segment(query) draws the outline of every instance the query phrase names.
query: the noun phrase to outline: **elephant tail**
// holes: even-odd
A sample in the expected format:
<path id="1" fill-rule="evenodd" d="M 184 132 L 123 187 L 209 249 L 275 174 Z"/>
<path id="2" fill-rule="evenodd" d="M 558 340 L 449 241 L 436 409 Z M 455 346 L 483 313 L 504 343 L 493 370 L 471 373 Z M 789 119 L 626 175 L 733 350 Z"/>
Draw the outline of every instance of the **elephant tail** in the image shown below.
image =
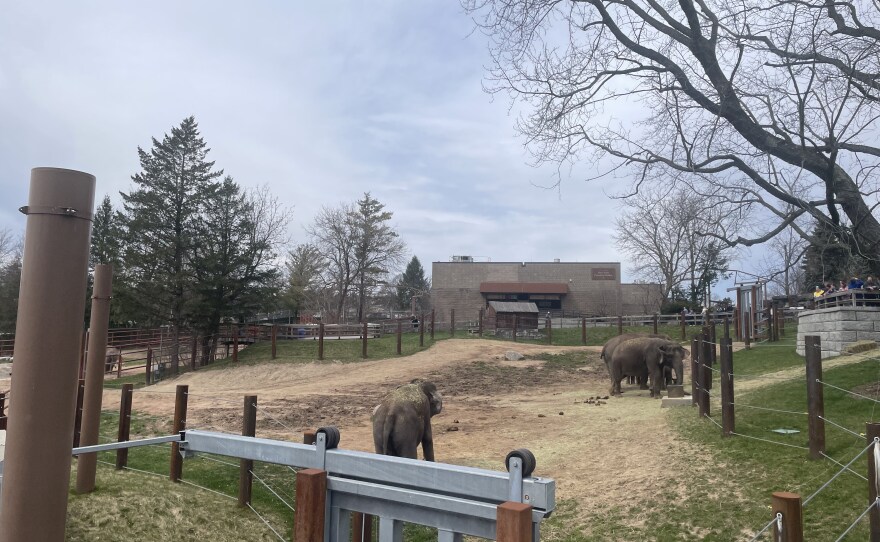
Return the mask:
<path id="1" fill-rule="evenodd" d="M 393 414 L 389 413 L 384 420 L 381 437 L 383 452 L 386 455 L 396 455 L 393 448 L 394 448 L 391 441 L 391 436 L 394 424 L 394 418 Z"/>

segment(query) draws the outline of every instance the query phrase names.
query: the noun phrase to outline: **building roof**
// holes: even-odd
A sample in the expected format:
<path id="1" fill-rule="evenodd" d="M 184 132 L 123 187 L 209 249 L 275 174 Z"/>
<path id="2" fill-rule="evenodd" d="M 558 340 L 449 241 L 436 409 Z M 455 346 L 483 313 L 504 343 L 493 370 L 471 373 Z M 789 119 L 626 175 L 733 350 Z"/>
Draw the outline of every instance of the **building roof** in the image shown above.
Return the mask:
<path id="1" fill-rule="evenodd" d="M 539 311 L 535 303 L 531 302 L 510 302 L 490 301 L 489 304 L 496 312 L 515 313 L 538 313 Z"/>
<path id="2" fill-rule="evenodd" d="M 480 282 L 480 293 L 519 293 L 542 294 L 566 294 L 569 292 L 568 285 L 564 283 L 514 282 Z"/>

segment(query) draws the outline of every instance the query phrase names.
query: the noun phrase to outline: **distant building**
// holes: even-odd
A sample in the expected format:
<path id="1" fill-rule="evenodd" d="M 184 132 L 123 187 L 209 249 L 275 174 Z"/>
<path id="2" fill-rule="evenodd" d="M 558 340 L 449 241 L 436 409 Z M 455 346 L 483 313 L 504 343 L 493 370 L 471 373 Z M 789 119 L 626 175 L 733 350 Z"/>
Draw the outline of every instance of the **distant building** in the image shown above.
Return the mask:
<path id="1" fill-rule="evenodd" d="M 658 311 L 662 302 L 660 284 L 620 284 L 620 262 L 599 263 L 551 262 L 477 262 L 470 257 L 454 256 L 450 262 L 432 262 L 432 302 L 440 320 L 447 318 L 450 310 L 455 308 L 457 320 L 475 319 L 479 309 L 488 309 L 491 301 L 534 303 L 539 312 L 577 316 L 605 316 L 654 313 Z"/>

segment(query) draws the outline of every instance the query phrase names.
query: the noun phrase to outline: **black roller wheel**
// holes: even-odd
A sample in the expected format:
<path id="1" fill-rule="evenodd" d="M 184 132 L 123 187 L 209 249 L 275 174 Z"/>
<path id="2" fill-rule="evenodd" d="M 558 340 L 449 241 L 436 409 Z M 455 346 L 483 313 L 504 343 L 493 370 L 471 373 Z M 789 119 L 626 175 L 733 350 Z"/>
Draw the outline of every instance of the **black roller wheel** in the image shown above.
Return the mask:
<path id="1" fill-rule="evenodd" d="M 530 450 L 523 448 L 509 452 L 505 459 L 505 465 L 508 471 L 510 470 L 510 462 L 511 458 L 516 457 L 520 459 L 522 463 L 522 471 L 523 477 L 531 476 L 536 466 L 536 461 L 535 457 Z"/>
<path id="2" fill-rule="evenodd" d="M 317 430 L 317 433 L 324 433 L 326 441 L 326 449 L 335 449 L 338 445 L 340 441 L 340 433 L 337 427 L 333 426 L 329 426 L 325 427 L 322 427 Z"/>

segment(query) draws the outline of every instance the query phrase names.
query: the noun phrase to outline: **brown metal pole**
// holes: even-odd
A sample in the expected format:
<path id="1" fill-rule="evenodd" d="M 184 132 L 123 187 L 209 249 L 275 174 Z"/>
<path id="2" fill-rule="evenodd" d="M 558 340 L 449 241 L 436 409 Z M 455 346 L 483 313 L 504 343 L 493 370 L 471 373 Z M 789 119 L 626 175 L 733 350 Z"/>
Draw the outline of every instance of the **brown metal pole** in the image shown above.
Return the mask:
<path id="1" fill-rule="evenodd" d="M 14 412 L 8 422 L 0 514 L 0 542 L 32 540 L 51 542 L 64 541 L 71 459 L 71 450 L 85 299 L 92 211 L 94 207 L 95 178 L 87 173 L 55 168 L 36 168 L 31 171 L 29 205 L 21 209 L 27 217 L 18 310 L 15 349 L 15 376 L 11 383 L 11 394 L 15 397 Z M 47 323 L 51 323 L 51 333 L 46 332 Z"/>
<path id="2" fill-rule="evenodd" d="M 432 341 L 434 341 L 435 323 L 435 309 L 432 309 L 431 314 L 430 335 L 431 342 Z"/>
<path id="3" fill-rule="evenodd" d="M 779 533 L 777 524 L 775 522 L 773 528 L 774 540 L 781 542 L 803 542 L 803 512 L 801 498 L 798 494 L 786 492 L 773 492 L 771 502 L 771 507 L 773 515 L 782 514 L 782 533 Z"/>
<path id="4" fill-rule="evenodd" d="M 809 446 L 809 459 L 822 459 L 825 448 L 824 403 L 823 385 L 819 382 L 822 378 L 821 349 L 820 336 L 809 335 L 805 337 L 805 346 L 808 414 Z"/>
<path id="5" fill-rule="evenodd" d="M 368 323 L 363 321 L 362 328 L 362 358 L 367 358 L 368 354 L 367 340 L 368 328 Z"/>
<path id="6" fill-rule="evenodd" d="M 721 343 L 720 368 L 721 407 L 722 411 L 722 436 L 725 437 L 731 436 L 735 429 L 734 394 L 733 359 L 732 342 L 731 338 L 722 338 Z"/>
<path id="7" fill-rule="evenodd" d="M 89 330 L 89 339 L 83 404 L 82 422 L 79 445 L 90 446 L 98 444 L 98 439 L 102 401 L 107 338 L 109 326 L 109 318 L 113 268 L 107 264 L 97 264 L 95 268 L 94 281 Z M 97 453 L 80 454 L 77 461 L 76 492 L 80 494 L 94 491 L 97 462 Z"/>
<path id="8" fill-rule="evenodd" d="M 743 338 L 745 345 L 746 350 L 751 350 L 751 340 L 750 325 L 743 326 Z"/>
<path id="9" fill-rule="evenodd" d="M 271 331 L 271 359 L 277 359 L 277 326 L 274 324 L 272 324 Z"/>
<path id="10" fill-rule="evenodd" d="M 402 349 L 402 324 L 400 320 L 398 320 L 396 334 L 396 351 L 398 355 L 401 355 Z"/>
<path id="11" fill-rule="evenodd" d="M 455 336 L 455 310 L 451 308 L 450 313 L 451 318 L 450 323 L 451 321 L 450 328 L 450 336 L 453 337 Z"/>
<path id="12" fill-rule="evenodd" d="M 581 322 L 581 341 L 583 345 L 586 345 L 587 343 L 586 325 L 586 321 L 585 317 L 582 317 Z"/>
<path id="13" fill-rule="evenodd" d="M 240 469 L 238 499 L 238 506 L 244 507 L 251 503 L 253 474 L 253 460 L 240 459 Z M 257 395 L 246 395 L 244 398 L 242 436 L 254 437 L 256 428 Z"/>
<path id="14" fill-rule="evenodd" d="M 152 349 L 148 347 L 147 352 L 145 365 L 146 373 L 146 384 L 150 385 L 152 381 L 152 353 L 153 355 Z"/>
<path id="15" fill-rule="evenodd" d="M 117 442 L 125 442 L 129 440 L 130 434 L 131 415 L 133 394 L 133 384 L 128 383 L 123 385 L 121 392 Z M 119 470 L 123 469 L 127 466 L 128 448 L 122 448 L 117 450 L 116 455 L 116 469 Z"/>
<path id="16" fill-rule="evenodd" d="M 325 324 L 323 323 L 319 323 L 319 327 L 318 332 L 319 330 L 318 345 L 318 359 L 323 361 L 324 357 L 324 344 L 325 328 Z"/>
<path id="17" fill-rule="evenodd" d="M 85 383 L 85 379 L 82 378 L 78 379 L 77 391 L 77 395 L 74 424 L 73 447 L 78 447 L 80 442 L 81 434 L 82 416 L 84 395 Z"/>
<path id="18" fill-rule="evenodd" d="M 172 433 L 177 434 L 185 430 L 186 426 L 188 391 L 188 385 L 177 385 L 176 390 L 174 415 Z M 169 473 L 170 480 L 174 482 L 178 482 L 182 475 L 182 458 L 179 453 L 179 446 L 178 442 L 172 442 Z"/>
<path id="19" fill-rule="evenodd" d="M 85 374 L 85 364 L 87 344 L 87 336 L 88 330 L 83 328 L 80 350 L 79 369 L 78 378 L 84 378 Z"/>
<path id="20" fill-rule="evenodd" d="M 867 443 L 875 442 L 875 445 L 867 452 L 868 472 L 868 487 L 869 503 L 876 503 L 878 496 L 876 480 L 879 474 L 875 469 L 874 453 L 877 446 L 875 439 L 880 439 L 880 423 L 866 422 L 866 429 L 865 433 Z M 880 542 L 880 509 L 876 504 L 869 513 L 870 527 L 870 542 Z"/>

